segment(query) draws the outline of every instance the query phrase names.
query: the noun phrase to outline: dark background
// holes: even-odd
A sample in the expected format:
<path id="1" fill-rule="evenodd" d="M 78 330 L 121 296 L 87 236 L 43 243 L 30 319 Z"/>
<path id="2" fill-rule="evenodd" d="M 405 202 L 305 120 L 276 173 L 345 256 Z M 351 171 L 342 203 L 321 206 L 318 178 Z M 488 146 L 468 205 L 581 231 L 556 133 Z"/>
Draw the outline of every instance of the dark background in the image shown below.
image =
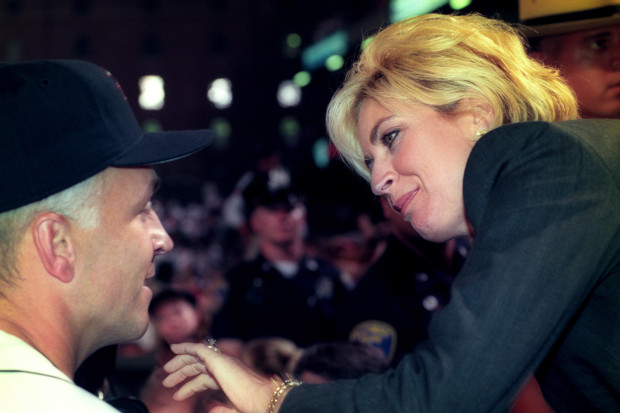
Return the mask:
<path id="1" fill-rule="evenodd" d="M 327 103 L 341 81 L 344 71 L 355 58 L 362 38 L 388 23 L 388 0 L 54 0 L 5 0 L 0 2 L 0 60 L 9 61 L 49 58 L 75 58 L 91 61 L 109 69 L 120 82 L 140 122 L 155 118 L 164 130 L 199 128 L 210 128 L 215 118 L 225 118 L 231 126 L 230 137 L 220 139 L 208 150 L 182 161 L 165 165 L 160 171 L 170 195 L 189 201 L 199 196 L 199 186 L 206 181 L 215 182 L 220 192 L 227 195 L 243 172 L 254 166 L 259 156 L 275 149 L 281 153 L 283 162 L 300 178 L 311 200 L 319 198 L 315 219 L 330 221 L 329 225 L 345 225 L 346 207 L 338 220 L 338 204 L 354 204 L 363 209 L 376 202 L 365 184 L 337 160 L 332 160 L 326 168 L 317 168 L 312 157 L 312 147 L 317 140 L 325 137 L 324 116 Z M 349 34 L 349 49 L 343 70 L 330 72 L 323 68 L 312 71 L 312 82 L 303 89 L 302 103 L 295 108 L 281 109 L 276 100 L 276 90 L 280 81 L 290 78 L 302 68 L 299 52 L 295 53 L 285 46 L 286 35 L 295 31 L 302 37 L 301 51 L 337 29 L 345 29 Z M 156 112 L 142 110 L 138 104 L 138 79 L 145 74 L 158 74 L 165 79 L 166 101 L 163 109 Z M 477 12 L 511 21 L 517 21 L 516 1 L 473 0 L 462 12 Z M 206 88 L 217 77 L 228 77 L 232 83 L 234 97 L 232 107 L 222 110 L 216 109 L 206 98 Z M 299 132 L 287 137 L 280 134 L 281 119 L 294 116 L 300 125 Z M 446 5 L 438 11 L 451 11 Z M 320 207 L 327 204 L 337 207 Z"/>

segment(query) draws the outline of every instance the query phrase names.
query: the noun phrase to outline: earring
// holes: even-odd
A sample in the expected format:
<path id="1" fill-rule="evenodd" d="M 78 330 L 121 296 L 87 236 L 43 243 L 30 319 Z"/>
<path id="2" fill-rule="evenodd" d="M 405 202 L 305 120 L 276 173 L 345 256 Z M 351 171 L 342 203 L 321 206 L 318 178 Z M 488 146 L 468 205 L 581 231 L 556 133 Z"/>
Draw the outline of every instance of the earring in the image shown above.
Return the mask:
<path id="1" fill-rule="evenodd" d="M 479 130 L 476 134 L 475 136 L 477 140 L 478 139 L 484 135 L 489 131 L 487 130 Z"/>

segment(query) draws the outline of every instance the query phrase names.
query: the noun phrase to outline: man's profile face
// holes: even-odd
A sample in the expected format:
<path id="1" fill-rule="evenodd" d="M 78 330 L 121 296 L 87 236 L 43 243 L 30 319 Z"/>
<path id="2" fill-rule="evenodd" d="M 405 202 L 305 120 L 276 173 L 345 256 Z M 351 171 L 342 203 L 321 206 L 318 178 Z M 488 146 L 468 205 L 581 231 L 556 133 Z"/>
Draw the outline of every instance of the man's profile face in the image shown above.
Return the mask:
<path id="1" fill-rule="evenodd" d="M 547 37 L 541 40 L 540 51 L 532 53 L 534 57 L 541 59 L 547 64 L 558 68 L 575 92 L 577 96 L 582 116 L 588 118 L 620 118 L 620 25 L 588 30 Z"/>
<path id="2" fill-rule="evenodd" d="M 101 196 L 101 221 L 96 227 L 77 231 L 79 239 L 77 267 L 83 312 L 102 340 L 110 344 L 137 339 L 145 332 L 149 322 L 148 309 L 152 294 L 151 290 L 145 286 L 145 281 L 155 274 L 154 257 L 172 249 L 173 243 L 152 207 L 151 198 L 158 184 L 158 179 L 152 168 L 108 168 L 104 173 L 104 184 Z"/>

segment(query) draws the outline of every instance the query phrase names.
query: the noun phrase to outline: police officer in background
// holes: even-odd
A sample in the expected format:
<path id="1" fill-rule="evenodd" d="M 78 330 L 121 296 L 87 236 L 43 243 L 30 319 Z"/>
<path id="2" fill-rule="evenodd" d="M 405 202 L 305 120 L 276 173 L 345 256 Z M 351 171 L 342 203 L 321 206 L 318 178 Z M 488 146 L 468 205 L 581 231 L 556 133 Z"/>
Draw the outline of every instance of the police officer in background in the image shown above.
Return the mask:
<path id="1" fill-rule="evenodd" d="M 603 0 L 595 2 L 588 0 L 577 0 L 566 2 L 547 0 L 519 0 L 520 22 L 524 25 L 522 29 L 531 46 L 531 56 L 559 70 L 577 96 L 581 114 L 585 118 L 620 118 L 620 0 Z"/>
<path id="2" fill-rule="evenodd" d="M 328 263 L 306 255 L 305 246 L 305 235 L 307 231 L 306 208 L 289 172 L 280 165 L 263 172 L 254 172 L 252 179 L 243 192 L 246 222 L 256 241 L 257 251 L 256 257 L 233 268 L 227 274 L 229 289 L 228 295 L 220 311 L 215 315 L 211 333 L 218 341 L 218 346 L 230 354 L 237 354 L 244 342 L 257 337 L 285 337 L 302 347 L 333 339 L 333 328 L 336 315 L 347 291 L 340 279 L 338 270 Z"/>

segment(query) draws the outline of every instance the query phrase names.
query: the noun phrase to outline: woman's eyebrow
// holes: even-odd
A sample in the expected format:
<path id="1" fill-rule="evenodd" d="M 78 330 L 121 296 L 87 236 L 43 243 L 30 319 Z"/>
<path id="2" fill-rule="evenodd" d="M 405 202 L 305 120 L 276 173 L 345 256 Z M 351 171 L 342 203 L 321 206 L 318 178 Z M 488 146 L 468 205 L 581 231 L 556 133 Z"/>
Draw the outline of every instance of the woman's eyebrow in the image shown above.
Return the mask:
<path id="1" fill-rule="evenodd" d="M 381 124 L 388 119 L 392 117 L 391 115 L 385 117 L 378 120 L 373 128 L 370 133 L 369 140 L 370 144 L 374 146 L 377 142 L 379 138 L 378 134 L 378 130 Z"/>

